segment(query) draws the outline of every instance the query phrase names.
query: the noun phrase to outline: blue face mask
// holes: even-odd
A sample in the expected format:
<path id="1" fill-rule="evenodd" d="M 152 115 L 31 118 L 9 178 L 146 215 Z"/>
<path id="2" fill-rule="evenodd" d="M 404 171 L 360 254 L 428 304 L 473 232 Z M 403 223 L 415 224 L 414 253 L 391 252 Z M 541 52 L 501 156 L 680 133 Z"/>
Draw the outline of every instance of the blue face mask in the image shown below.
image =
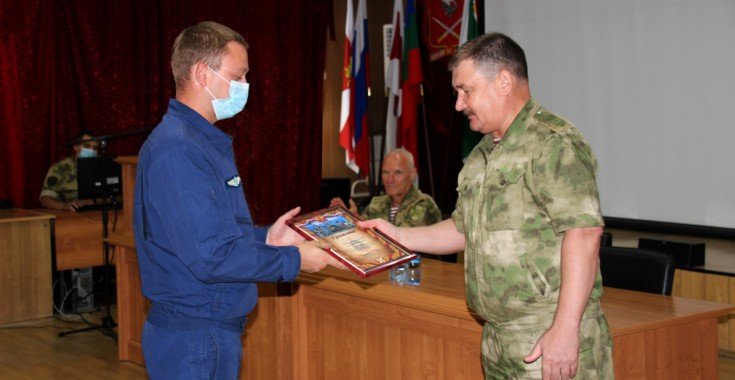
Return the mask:
<path id="1" fill-rule="evenodd" d="M 249 83 L 244 83 L 237 81 L 229 81 L 215 71 L 208 67 L 208 69 L 230 84 L 229 97 L 224 99 L 217 99 L 207 87 L 204 87 L 214 99 L 212 101 L 214 111 L 217 120 L 221 120 L 233 117 L 235 115 L 243 110 L 247 102 L 249 91 Z"/>
<path id="2" fill-rule="evenodd" d="M 79 158 L 85 158 L 96 157 L 97 155 L 97 151 L 93 149 L 84 147 L 82 147 L 78 155 Z"/>

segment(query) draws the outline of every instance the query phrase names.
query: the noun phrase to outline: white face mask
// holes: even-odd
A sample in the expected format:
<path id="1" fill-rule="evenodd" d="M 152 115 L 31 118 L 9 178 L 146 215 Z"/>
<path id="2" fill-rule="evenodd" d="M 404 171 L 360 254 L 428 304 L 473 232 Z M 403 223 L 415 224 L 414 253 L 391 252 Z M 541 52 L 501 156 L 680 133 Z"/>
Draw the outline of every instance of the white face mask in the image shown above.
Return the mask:
<path id="1" fill-rule="evenodd" d="M 82 147 L 78 155 L 79 158 L 83 158 L 96 157 L 97 155 L 97 151 L 93 149 L 85 147 Z"/>
<path id="2" fill-rule="evenodd" d="M 221 120 L 233 117 L 235 115 L 243 110 L 247 102 L 249 94 L 249 83 L 244 83 L 237 81 L 229 81 L 215 71 L 208 67 L 207 68 L 211 71 L 230 84 L 229 97 L 224 99 L 217 99 L 205 85 L 205 88 L 213 98 L 212 102 L 215 115 L 217 120 Z"/>

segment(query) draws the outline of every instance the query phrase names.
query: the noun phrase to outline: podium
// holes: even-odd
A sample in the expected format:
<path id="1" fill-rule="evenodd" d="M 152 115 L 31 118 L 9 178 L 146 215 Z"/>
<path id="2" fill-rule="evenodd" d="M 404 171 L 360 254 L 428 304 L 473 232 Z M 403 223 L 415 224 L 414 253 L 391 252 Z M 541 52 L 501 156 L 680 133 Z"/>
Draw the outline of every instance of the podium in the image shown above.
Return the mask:
<path id="1" fill-rule="evenodd" d="M 53 308 L 52 301 L 52 275 L 51 248 L 53 215 L 22 209 L 0 209 L 0 264 L 2 268 L 0 272 L 0 298 L 4 304 L 0 308 L 0 323 L 12 322 L 47 317 L 52 315 Z"/>

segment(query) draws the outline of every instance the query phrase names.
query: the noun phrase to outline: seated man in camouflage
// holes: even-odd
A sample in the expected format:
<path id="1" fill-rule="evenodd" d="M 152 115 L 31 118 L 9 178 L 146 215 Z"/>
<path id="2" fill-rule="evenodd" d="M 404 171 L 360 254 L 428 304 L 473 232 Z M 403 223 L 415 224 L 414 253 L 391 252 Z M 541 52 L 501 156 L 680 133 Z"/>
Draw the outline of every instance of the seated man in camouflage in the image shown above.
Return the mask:
<path id="1" fill-rule="evenodd" d="M 380 218 L 388 221 L 397 226 L 409 227 L 430 225 L 441 221 L 441 212 L 431 196 L 423 193 L 412 184 L 417 174 L 412 154 L 405 149 L 399 148 L 387 154 L 383 161 L 381 176 L 384 189 L 386 194 L 372 198 L 370 203 L 360 215 L 354 200 L 349 199 L 349 209 L 354 215 L 359 215 L 364 219 L 371 219 Z M 339 198 L 334 198 L 331 202 L 331 206 L 338 205 L 346 207 L 343 201 Z"/>
<path id="2" fill-rule="evenodd" d="M 80 157 L 94 157 L 97 155 L 98 141 L 85 141 L 94 137 L 91 132 L 85 130 L 78 134 L 76 140 L 78 143 L 73 146 L 74 154 L 59 161 L 50 168 L 46 176 L 40 196 L 40 202 L 43 208 L 62 210 L 75 211 L 81 206 L 94 204 L 94 200 L 90 199 L 81 200 L 77 199 L 77 159 Z"/>

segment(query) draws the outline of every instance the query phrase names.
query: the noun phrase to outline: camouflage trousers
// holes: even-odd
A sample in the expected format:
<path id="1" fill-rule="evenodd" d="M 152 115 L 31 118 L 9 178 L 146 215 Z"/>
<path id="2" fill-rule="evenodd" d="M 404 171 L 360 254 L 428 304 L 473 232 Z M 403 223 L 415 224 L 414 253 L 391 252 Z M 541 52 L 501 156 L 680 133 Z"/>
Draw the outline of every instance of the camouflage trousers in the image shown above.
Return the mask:
<path id="1" fill-rule="evenodd" d="M 539 337 L 543 334 L 551 323 L 540 326 L 523 326 L 519 328 L 498 326 L 486 322 L 483 330 L 482 353 L 483 368 L 486 380 L 495 379 L 542 379 L 542 357 L 528 365 L 522 359 L 531 352 Z M 593 379 L 613 379 L 612 340 L 607 322 L 603 314 L 598 317 L 581 320 L 580 328 L 580 349 L 577 373 L 574 380 Z"/>

